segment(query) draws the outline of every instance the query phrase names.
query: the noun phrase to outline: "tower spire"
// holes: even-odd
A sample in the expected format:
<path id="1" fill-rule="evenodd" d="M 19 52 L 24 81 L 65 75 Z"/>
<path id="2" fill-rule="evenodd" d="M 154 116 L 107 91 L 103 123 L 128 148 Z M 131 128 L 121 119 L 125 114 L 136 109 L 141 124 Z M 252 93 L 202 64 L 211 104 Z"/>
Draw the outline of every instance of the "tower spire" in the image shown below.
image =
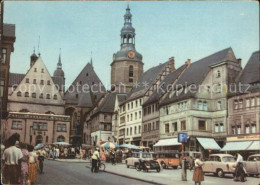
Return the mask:
<path id="1" fill-rule="evenodd" d="M 40 37 L 39 35 L 38 44 L 38 52 L 39 58 L 41 54 L 40 53 Z"/>
<path id="2" fill-rule="evenodd" d="M 92 50 L 91 52 L 91 56 L 90 63 L 93 68 L 92 54 Z"/>
<path id="3" fill-rule="evenodd" d="M 57 69 L 61 69 L 62 68 L 61 57 L 61 47 L 60 50 L 59 57 L 57 65 Z"/>

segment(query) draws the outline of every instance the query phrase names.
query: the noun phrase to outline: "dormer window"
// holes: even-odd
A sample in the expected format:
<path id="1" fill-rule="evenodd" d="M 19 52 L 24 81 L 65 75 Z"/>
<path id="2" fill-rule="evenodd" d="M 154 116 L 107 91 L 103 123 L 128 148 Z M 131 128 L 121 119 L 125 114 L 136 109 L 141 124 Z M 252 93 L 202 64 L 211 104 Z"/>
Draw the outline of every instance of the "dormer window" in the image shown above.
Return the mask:
<path id="1" fill-rule="evenodd" d="M 32 98 L 36 98 L 36 93 L 32 93 Z"/>
<path id="2" fill-rule="evenodd" d="M 47 94 L 46 97 L 48 99 L 50 99 L 50 94 Z"/>
<path id="3" fill-rule="evenodd" d="M 33 79 L 33 84 L 36 84 L 36 79 Z"/>
<path id="4" fill-rule="evenodd" d="M 29 83 L 29 78 L 26 78 L 26 83 Z"/>
<path id="5" fill-rule="evenodd" d="M 25 97 L 29 97 L 29 93 L 27 92 L 25 92 Z"/>
<path id="6" fill-rule="evenodd" d="M 217 69 L 216 78 L 220 78 L 221 77 L 221 73 L 219 69 L 218 71 Z"/>
<path id="7" fill-rule="evenodd" d="M 43 85 L 44 85 L 44 80 L 41 80 L 40 84 Z"/>
<path id="8" fill-rule="evenodd" d="M 37 68 L 34 68 L 34 72 L 37 72 Z"/>
<path id="9" fill-rule="evenodd" d="M 17 96 L 21 96 L 21 92 L 19 90 L 17 93 Z"/>
<path id="10" fill-rule="evenodd" d="M 41 93 L 39 97 L 39 98 L 43 99 L 43 93 Z"/>
<path id="11" fill-rule="evenodd" d="M 50 80 L 48 80 L 47 83 L 47 85 L 51 85 L 50 82 Z"/>
<path id="12" fill-rule="evenodd" d="M 55 93 L 54 98 L 56 101 L 57 99 L 57 95 Z"/>

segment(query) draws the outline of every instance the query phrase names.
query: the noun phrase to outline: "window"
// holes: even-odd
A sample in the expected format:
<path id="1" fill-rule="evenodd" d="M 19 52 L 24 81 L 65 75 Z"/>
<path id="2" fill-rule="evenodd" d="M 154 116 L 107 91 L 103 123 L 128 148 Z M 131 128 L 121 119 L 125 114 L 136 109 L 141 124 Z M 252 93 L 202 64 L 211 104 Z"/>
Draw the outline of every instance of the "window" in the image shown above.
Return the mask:
<path id="1" fill-rule="evenodd" d="M 44 85 L 44 80 L 41 80 L 40 83 L 42 85 Z"/>
<path id="2" fill-rule="evenodd" d="M 131 102 L 131 109 L 133 109 L 133 102 Z"/>
<path id="3" fill-rule="evenodd" d="M 21 130 L 22 128 L 22 122 L 20 121 L 12 121 L 12 129 L 16 129 Z"/>
<path id="4" fill-rule="evenodd" d="M 44 73 L 44 69 L 41 69 L 41 73 Z"/>
<path id="5" fill-rule="evenodd" d="M 138 100 L 141 101 L 139 103 L 141 107 L 142 104 L 142 99 Z M 259 98 L 260 98 L 260 97 L 259 96 Z"/>
<path id="6" fill-rule="evenodd" d="M 41 93 L 39 97 L 40 98 L 42 99 L 43 97 L 43 93 Z"/>
<path id="7" fill-rule="evenodd" d="M 134 134 L 137 134 L 137 127 L 135 125 L 134 130 Z"/>
<path id="8" fill-rule="evenodd" d="M 131 114 L 130 117 L 130 121 L 134 120 L 133 119 L 133 114 Z"/>
<path id="9" fill-rule="evenodd" d="M 36 79 L 33 79 L 33 84 L 36 84 Z"/>
<path id="10" fill-rule="evenodd" d="M 32 93 L 32 98 L 36 98 L 36 93 Z"/>
<path id="11" fill-rule="evenodd" d="M 234 109 L 237 110 L 238 108 L 238 101 L 236 100 L 234 100 Z"/>
<path id="12" fill-rule="evenodd" d="M 148 123 L 148 131 L 151 131 L 151 123 Z"/>
<path id="13" fill-rule="evenodd" d="M 57 95 L 55 93 L 54 98 L 56 101 L 57 99 Z"/>
<path id="14" fill-rule="evenodd" d="M 130 104 L 128 102 L 128 110 L 130 110 Z"/>
<path id="15" fill-rule="evenodd" d="M 111 129 L 111 125 L 109 124 L 104 124 L 104 130 L 106 131 L 110 131 Z"/>
<path id="16" fill-rule="evenodd" d="M 138 107 L 138 100 L 136 100 L 136 107 Z"/>
<path id="17" fill-rule="evenodd" d="M 29 78 L 26 78 L 26 83 L 29 83 Z"/>
<path id="18" fill-rule="evenodd" d="M 65 137 L 63 136 L 58 136 L 57 141 L 58 142 L 64 142 L 65 141 Z"/>
<path id="19" fill-rule="evenodd" d="M 235 135 L 236 133 L 236 127 L 234 126 L 232 126 L 231 130 L 232 128 L 232 135 Z"/>
<path id="20" fill-rule="evenodd" d="M 6 48 L 2 48 L 2 53 L 1 62 L 2 64 L 6 64 L 6 63 L 7 57 L 6 59 L 7 55 L 7 49 Z"/>
<path id="21" fill-rule="evenodd" d="M 165 124 L 165 133 L 169 133 L 169 124 L 167 124 L 169 123 Z"/>
<path id="22" fill-rule="evenodd" d="M 198 100 L 197 105 L 198 110 L 202 110 L 203 106 L 202 108 L 202 103 L 203 102 L 199 101 Z"/>
<path id="23" fill-rule="evenodd" d="M 251 133 L 256 133 L 256 124 L 252 124 L 251 127 Z"/>
<path id="24" fill-rule="evenodd" d="M 47 123 L 41 122 L 33 122 L 33 129 L 36 130 L 47 130 Z"/>
<path id="25" fill-rule="evenodd" d="M 203 104 L 203 110 L 206 111 L 207 111 L 207 102 L 204 101 Z"/>
<path id="26" fill-rule="evenodd" d="M 222 77 L 221 76 L 221 74 L 220 70 L 218 70 L 216 76 L 218 78 Z"/>
<path id="27" fill-rule="evenodd" d="M 144 125 L 144 132 L 147 132 L 147 125 Z"/>
<path id="28" fill-rule="evenodd" d="M 47 94 L 46 97 L 48 99 L 50 99 L 50 94 Z"/>
<path id="29" fill-rule="evenodd" d="M 48 143 L 48 136 L 46 136 L 46 143 Z"/>
<path id="30" fill-rule="evenodd" d="M 141 111 L 139 111 L 139 120 L 141 117 Z"/>
<path id="31" fill-rule="evenodd" d="M 37 72 L 37 68 L 34 68 L 34 72 Z"/>
<path id="32" fill-rule="evenodd" d="M 159 121 L 157 121 L 156 124 L 156 129 L 159 130 Z"/>
<path id="33" fill-rule="evenodd" d="M 257 97 L 257 106 L 260 106 L 260 97 Z"/>
<path id="34" fill-rule="evenodd" d="M 248 124 L 246 125 L 245 126 L 245 133 L 248 134 L 250 133 L 250 125 Z"/>
<path id="35" fill-rule="evenodd" d="M 241 134 L 241 126 L 239 124 L 237 127 L 237 134 Z"/>
<path id="36" fill-rule="evenodd" d="M 199 120 L 198 124 L 199 122 L 198 126 L 199 130 L 205 131 L 206 129 L 206 122 L 203 120 Z"/>
<path id="37" fill-rule="evenodd" d="M 243 100 L 241 98 L 239 101 L 239 109 L 242 109 L 243 107 Z"/>
<path id="38" fill-rule="evenodd" d="M 0 97 L 3 97 L 4 91 L 4 80 L 1 80 L 0 83 Z"/>
<path id="39" fill-rule="evenodd" d="M 130 135 L 132 135 L 132 126 L 130 129 Z"/>
<path id="40" fill-rule="evenodd" d="M 220 132 L 224 132 L 224 124 L 222 123 L 220 123 Z"/>
<path id="41" fill-rule="evenodd" d="M 47 83 L 47 85 L 51 85 L 50 82 L 50 80 L 48 80 Z"/>
<path id="42" fill-rule="evenodd" d="M 29 97 L 29 93 L 27 92 L 25 92 L 25 97 Z"/>
<path id="43" fill-rule="evenodd" d="M 17 96 L 21 96 L 21 92 L 19 90 L 17 93 Z"/>
<path id="44" fill-rule="evenodd" d="M 217 93 L 221 93 L 221 84 L 218 84 L 217 87 Z"/>
<path id="45" fill-rule="evenodd" d="M 181 130 L 186 130 L 186 121 L 181 121 Z"/>
<path id="46" fill-rule="evenodd" d="M 141 126 L 139 124 L 139 135 L 141 132 Z"/>
<path id="47" fill-rule="evenodd" d="M 129 133 L 129 128 L 127 128 L 127 134 L 126 134 L 128 137 Z"/>
<path id="48" fill-rule="evenodd" d="M 135 112 L 135 120 L 137 120 L 137 112 Z"/>
<path id="49" fill-rule="evenodd" d="M 250 99 L 248 97 L 246 100 L 246 107 L 250 107 Z"/>
<path id="50" fill-rule="evenodd" d="M 222 108 L 222 103 L 223 102 L 219 101 L 217 103 L 217 110 L 221 110 Z"/>
<path id="51" fill-rule="evenodd" d="M 66 132 L 67 128 L 66 130 L 66 124 L 58 124 L 57 127 L 57 131 L 62 132 Z"/>
<path id="52" fill-rule="evenodd" d="M 129 115 L 127 115 L 127 122 L 129 122 Z"/>
<path id="53" fill-rule="evenodd" d="M 173 132 L 176 132 L 177 130 L 177 122 L 173 122 L 175 123 L 172 123 Z"/>
<path id="54" fill-rule="evenodd" d="M 255 105 L 255 98 L 251 98 L 251 107 L 254 107 Z"/>
<path id="55" fill-rule="evenodd" d="M 215 125 L 215 132 L 219 132 L 219 124 L 217 122 Z"/>
<path id="56" fill-rule="evenodd" d="M 133 71 L 134 73 L 133 69 L 133 66 L 131 64 L 129 67 L 129 77 L 133 77 Z"/>

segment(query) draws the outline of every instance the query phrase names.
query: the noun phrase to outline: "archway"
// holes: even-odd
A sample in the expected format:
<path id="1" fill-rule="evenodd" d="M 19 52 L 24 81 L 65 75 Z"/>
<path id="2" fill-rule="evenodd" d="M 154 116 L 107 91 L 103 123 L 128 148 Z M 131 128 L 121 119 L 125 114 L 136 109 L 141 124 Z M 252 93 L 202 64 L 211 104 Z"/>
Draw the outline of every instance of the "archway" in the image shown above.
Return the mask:
<path id="1" fill-rule="evenodd" d="M 37 135 L 36 138 L 36 145 L 43 142 L 43 137 L 41 135 Z"/>
<path id="2" fill-rule="evenodd" d="M 57 137 L 57 142 L 64 142 L 65 141 L 65 137 L 61 135 Z"/>

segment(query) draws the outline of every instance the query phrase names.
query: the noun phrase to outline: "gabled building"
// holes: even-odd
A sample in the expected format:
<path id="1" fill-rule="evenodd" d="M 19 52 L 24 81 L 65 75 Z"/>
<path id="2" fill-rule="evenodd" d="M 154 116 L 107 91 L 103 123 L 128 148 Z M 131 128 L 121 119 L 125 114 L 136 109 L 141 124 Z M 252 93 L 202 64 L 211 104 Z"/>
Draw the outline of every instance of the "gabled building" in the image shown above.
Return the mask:
<path id="1" fill-rule="evenodd" d="M 118 138 L 119 144 L 124 143 L 137 145 L 137 146 L 141 145 L 142 121 L 142 117 L 143 113 L 142 110 L 142 106 L 143 102 L 147 99 L 146 97 L 155 90 L 157 85 L 174 69 L 174 60 L 171 60 L 159 65 L 151 68 L 144 73 L 143 73 L 129 93 L 125 101 L 120 104 L 120 112 L 119 117 L 120 121 L 119 128 L 119 136 Z"/>
<path id="2" fill-rule="evenodd" d="M 91 62 L 86 65 L 66 91 L 64 97 L 66 103 L 65 108 L 65 114 L 71 116 L 70 133 L 70 143 L 80 145 L 82 142 L 83 130 L 83 126 L 86 119 L 87 114 L 104 95 L 106 93 L 106 89 L 97 75 L 92 64 L 92 58 Z"/>
<path id="3" fill-rule="evenodd" d="M 189 60 L 188 62 L 180 67 L 169 74 L 162 80 L 160 80 L 160 83 L 155 85 L 155 88 L 152 93 L 148 94 L 147 94 L 146 98 L 147 100 L 143 103 L 143 107 L 142 130 L 142 141 L 143 145 L 152 149 L 154 144 L 159 141 L 160 137 L 159 128 L 160 123 L 159 106 L 160 101 L 163 97 L 170 89 L 174 85 L 181 75 L 190 64 Z"/>
<path id="4" fill-rule="evenodd" d="M 228 121 L 227 130 L 227 142 L 222 151 L 236 152 L 238 151 L 247 153 L 248 154 L 253 152 L 259 151 L 260 141 L 260 51 L 257 51 L 252 54 L 250 58 L 237 81 L 237 85 L 236 88 L 233 88 L 233 92 L 230 95 L 228 101 L 228 116 L 227 123 Z"/>
<path id="5" fill-rule="evenodd" d="M 8 109 L 9 114 L 7 118 L 7 123 L 3 125 L 2 129 L 4 138 L 7 138 L 14 133 L 19 133 L 21 142 L 29 143 L 33 145 L 40 143 L 52 143 L 58 141 L 69 141 L 69 132 L 70 116 L 65 116 L 64 107 L 65 103 L 61 94 L 55 84 L 53 80 L 41 58 L 37 56 L 37 58 L 32 64 L 26 75 L 11 73 L 9 82 L 13 86 L 9 88 L 8 99 Z"/>
<path id="6" fill-rule="evenodd" d="M 241 70 L 241 65 L 240 60 L 237 60 L 231 48 L 227 48 L 195 62 L 190 65 L 183 73 L 177 81 L 173 89 L 169 92 L 167 94 L 160 104 L 160 141 L 155 145 L 161 147 L 161 149 L 172 150 L 180 149 L 177 140 L 177 136 L 179 132 L 187 133 L 189 138 L 187 143 L 185 145 L 185 150 L 192 151 L 206 151 L 206 155 L 212 150 L 219 150 L 224 145 L 227 134 L 227 126 L 226 122 L 227 110 L 227 96 L 229 92 L 229 86 L 234 83 Z M 168 140 L 167 147 L 161 139 L 167 139 L 172 137 L 172 146 Z"/>

